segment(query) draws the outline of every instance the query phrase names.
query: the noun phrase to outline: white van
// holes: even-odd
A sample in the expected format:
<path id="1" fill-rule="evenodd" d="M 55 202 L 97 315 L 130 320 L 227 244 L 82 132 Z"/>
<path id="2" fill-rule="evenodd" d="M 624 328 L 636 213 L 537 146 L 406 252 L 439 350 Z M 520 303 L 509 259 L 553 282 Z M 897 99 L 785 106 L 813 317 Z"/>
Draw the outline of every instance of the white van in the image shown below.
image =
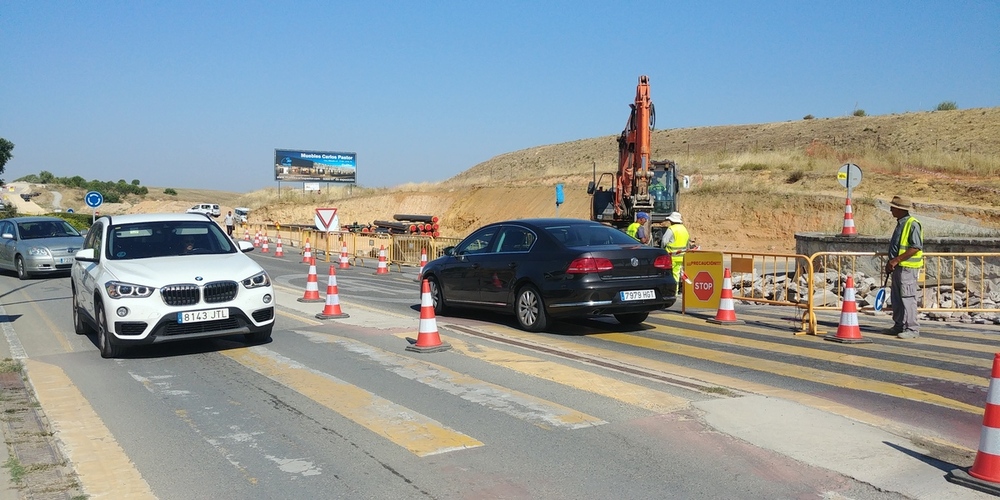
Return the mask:
<path id="1" fill-rule="evenodd" d="M 187 213 L 194 213 L 207 214 L 213 217 L 219 217 L 221 213 L 220 205 L 216 204 L 200 203 L 202 204 L 197 204 L 187 210 Z"/>
<path id="2" fill-rule="evenodd" d="M 233 209 L 234 213 L 234 221 L 245 224 L 248 222 L 248 216 L 251 209 L 244 207 L 237 207 Z"/>

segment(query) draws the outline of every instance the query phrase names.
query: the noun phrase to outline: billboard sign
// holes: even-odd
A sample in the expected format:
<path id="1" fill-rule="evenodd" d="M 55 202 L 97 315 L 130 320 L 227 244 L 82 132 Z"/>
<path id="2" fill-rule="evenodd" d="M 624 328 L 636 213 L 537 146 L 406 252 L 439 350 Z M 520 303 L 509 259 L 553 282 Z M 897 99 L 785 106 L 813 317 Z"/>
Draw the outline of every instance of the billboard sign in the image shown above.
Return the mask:
<path id="1" fill-rule="evenodd" d="M 356 153 L 350 152 L 332 152 L 288 150 L 276 149 L 274 163 L 276 181 L 307 182 L 319 182 L 356 183 L 356 176 L 357 168 Z"/>

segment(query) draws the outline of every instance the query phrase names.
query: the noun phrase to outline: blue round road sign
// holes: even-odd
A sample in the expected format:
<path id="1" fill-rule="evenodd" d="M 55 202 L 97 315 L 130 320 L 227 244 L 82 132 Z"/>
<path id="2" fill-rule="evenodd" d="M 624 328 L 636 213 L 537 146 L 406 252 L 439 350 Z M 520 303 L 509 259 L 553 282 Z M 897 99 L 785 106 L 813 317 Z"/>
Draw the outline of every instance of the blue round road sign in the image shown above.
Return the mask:
<path id="1" fill-rule="evenodd" d="M 103 196 L 99 192 L 93 191 L 89 191 L 85 196 L 85 201 L 88 206 L 92 208 L 96 208 L 100 206 L 103 202 Z"/>

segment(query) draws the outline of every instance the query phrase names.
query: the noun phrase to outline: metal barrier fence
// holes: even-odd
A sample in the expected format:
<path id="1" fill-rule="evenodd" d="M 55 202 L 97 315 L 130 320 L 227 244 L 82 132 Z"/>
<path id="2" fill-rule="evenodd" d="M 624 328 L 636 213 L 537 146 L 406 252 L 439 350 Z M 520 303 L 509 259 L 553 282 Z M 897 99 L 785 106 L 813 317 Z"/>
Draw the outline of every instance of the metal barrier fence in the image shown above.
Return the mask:
<path id="1" fill-rule="evenodd" d="M 847 275 L 853 277 L 856 304 L 859 311 L 873 311 L 879 288 L 888 286 L 884 270 L 888 257 L 886 253 L 864 252 L 819 252 L 810 256 L 779 254 L 729 253 L 734 300 L 792 307 L 803 309 L 801 334 L 819 335 L 816 311 L 841 311 Z M 938 253 L 926 252 L 919 280 L 918 311 L 926 314 L 930 319 L 973 322 L 988 322 L 988 314 L 1000 312 L 1000 253 Z M 978 319 L 972 315 L 985 316 Z"/>
<path id="2" fill-rule="evenodd" d="M 297 253 L 301 254 L 306 241 L 310 241 L 311 251 L 318 262 L 337 262 L 345 245 L 351 262 L 363 265 L 366 260 L 377 260 L 380 252 L 384 247 L 388 264 L 397 266 L 406 265 L 419 266 L 422 252 L 426 251 L 429 260 L 442 256 L 444 248 L 457 244 L 462 239 L 456 238 L 435 238 L 419 235 L 379 233 L 331 232 L 317 231 L 314 226 L 301 225 L 257 224 L 247 226 L 243 236 L 253 240 L 259 232 L 261 236 L 266 236 L 273 242 L 279 238 L 291 248 L 298 248 Z M 237 233 L 234 237 L 241 238 Z"/>

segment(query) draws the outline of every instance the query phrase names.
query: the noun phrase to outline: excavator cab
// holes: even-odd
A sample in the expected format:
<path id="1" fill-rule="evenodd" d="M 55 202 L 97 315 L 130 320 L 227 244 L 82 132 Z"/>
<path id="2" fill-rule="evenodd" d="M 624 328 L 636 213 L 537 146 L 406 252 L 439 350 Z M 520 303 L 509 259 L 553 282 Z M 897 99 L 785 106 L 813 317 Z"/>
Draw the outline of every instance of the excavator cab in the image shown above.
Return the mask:
<path id="1" fill-rule="evenodd" d="M 676 174 L 676 165 L 671 161 L 652 161 L 650 170 L 652 174 L 648 190 L 652 205 L 651 214 L 652 222 L 662 222 L 672 212 L 677 211 L 677 195 L 679 191 L 679 180 Z"/>

